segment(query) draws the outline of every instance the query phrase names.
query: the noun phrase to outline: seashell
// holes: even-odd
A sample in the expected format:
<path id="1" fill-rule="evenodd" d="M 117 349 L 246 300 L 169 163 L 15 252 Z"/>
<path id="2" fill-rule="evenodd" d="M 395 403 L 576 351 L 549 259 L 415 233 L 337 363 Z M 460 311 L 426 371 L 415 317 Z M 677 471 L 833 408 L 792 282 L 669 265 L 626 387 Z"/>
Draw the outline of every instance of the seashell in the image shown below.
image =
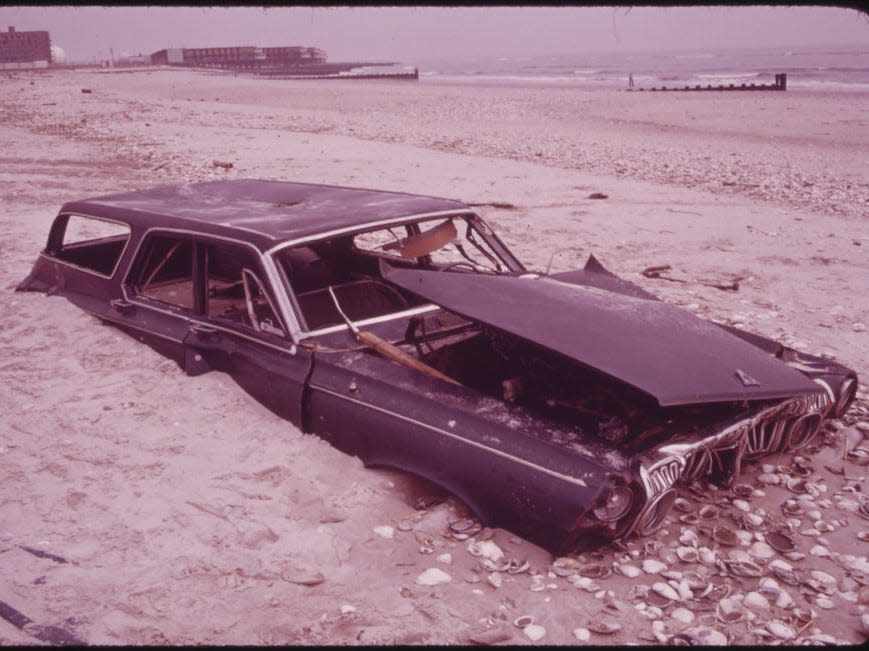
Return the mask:
<path id="1" fill-rule="evenodd" d="M 497 572 L 493 572 L 487 576 L 487 582 L 491 585 L 496 588 L 500 588 L 503 584 L 503 579 L 500 573 L 496 571 Z"/>
<path id="2" fill-rule="evenodd" d="M 701 521 L 697 515 L 692 513 L 688 513 L 680 516 L 678 518 L 681 523 L 688 524 L 696 524 Z"/>
<path id="3" fill-rule="evenodd" d="M 780 477 L 774 473 L 761 473 L 756 479 L 761 483 L 767 485 L 778 485 L 781 481 Z"/>
<path id="4" fill-rule="evenodd" d="M 535 624 L 531 624 L 523 628 L 523 632 L 527 637 L 533 641 L 538 641 L 544 637 L 546 633 L 545 627 Z"/>
<path id="5" fill-rule="evenodd" d="M 693 645 L 698 646 L 724 646 L 728 644 L 728 640 L 726 636 L 713 628 L 706 626 L 697 626 L 685 630 L 681 633 L 686 636 L 691 640 Z"/>
<path id="6" fill-rule="evenodd" d="M 820 593 L 828 595 L 834 594 L 837 589 L 837 582 L 836 578 L 829 574 L 818 570 L 811 570 L 809 579 L 803 583 Z"/>
<path id="7" fill-rule="evenodd" d="M 721 545 L 734 546 L 739 543 L 739 538 L 733 530 L 720 524 L 713 529 L 713 539 Z"/>
<path id="8" fill-rule="evenodd" d="M 602 619 L 600 620 L 596 620 L 589 622 L 586 626 L 590 631 L 598 634 L 607 635 L 615 633 L 622 629 L 622 625 L 615 621 L 606 619 Z"/>
<path id="9" fill-rule="evenodd" d="M 858 509 L 857 514 L 866 519 L 869 519 L 869 501 L 863 501 Z"/>
<path id="10" fill-rule="evenodd" d="M 835 604 L 830 598 L 825 595 L 819 595 L 815 601 L 815 605 L 826 610 L 834 609 Z"/>
<path id="11" fill-rule="evenodd" d="M 749 554 L 752 558 L 762 560 L 767 560 L 775 556 L 775 551 L 771 546 L 766 543 L 761 541 L 757 541 L 751 545 L 748 551 Z"/>
<path id="12" fill-rule="evenodd" d="M 459 533 L 468 535 L 472 535 L 481 529 L 481 524 L 472 519 L 468 518 L 463 518 L 449 524 L 449 529 L 454 533 Z"/>
<path id="13" fill-rule="evenodd" d="M 524 628 L 533 624 L 534 622 L 534 617 L 530 615 L 524 615 L 516 618 L 513 622 L 514 626 L 518 628 Z"/>
<path id="14" fill-rule="evenodd" d="M 680 599 L 679 593 L 670 585 L 664 582 L 655 582 L 652 586 L 652 592 L 671 601 L 676 601 Z"/>
<path id="15" fill-rule="evenodd" d="M 583 642 L 590 640 L 590 631 L 586 628 L 579 627 L 572 630 L 573 635 L 578 641 Z"/>
<path id="16" fill-rule="evenodd" d="M 753 609 L 754 610 L 768 610 L 770 606 L 768 599 L 762 593 L 755 591 L 746 593 L 742 603 L 744 607 Z"/>
<path id="17" fill-rule="evenodd" d="M 504 558 L 504 553 L 497 544 L 490 540 L 473 541 L 467 545 L 467 550 L 472 556 L 479 557 L 481 556 L 491 561 L 496 563 L 500 561 Z"/>
<path id="18" fill-rule="evenodd" d="M 792 613 L 795 619 L 799 622 L 804 625 L 809 623 L 813 621 L 816 615 L 812 609 L 808 608 L 798 608 L 793 609 Z"/>
<path id="19" fill-rule="evenodd" d="M 771 531 L 766 533 L 764 537 L 767 543 L 774 549 L 782 553 L 793 552 L 797 546 L 795 541 L 788 535 L 780 531 Z"/>
<path id="20" fill-rule="evenodd" d="M 798 516 L 804 514 L 804 507 L 800 504 L 798 500 L 792 499 L 787 499 L 781 506 L 782 511 L 789 516 Z"/>
<path id="21" fill-rule="evenodd" d="M 705 504 L 698 512 L 698 514 L 701 519 L 707 520 L 716 519 L 719 515 L 719 510 L 716 506 L 709 504 Z"/>
<path id="22" fill-rule="evenodd" d="M 621 574 L 629 578 L 635 578 L 644 572 L 641 569 L 633 565 L 625 563 L 616 564 L 615 569 Z"/>
<path id="23" fill-rule="evenodd" d="M 741 621 L 745 615 L 745 610 L 740 602 L 735 597 L 727 597 L 719 602 L 716 612 L 716 616 L 721 622 L 729 624 L 735 623 Z"/>
<path id="24" fill-rule="evenodd" d="M 865 613 L 861 615 L 860 622 L 860 632 L 864 635 L 869 636 L 869 613 Z"/>
<path id="25" fill-rule="evenodd" d="M 684 573 L 684 579 L 693 591 L 705 589 L 709 585 L 707 578 L 698 572 L 689 570 Z"/>
<path id="26" fill-rule="evenodd" d="M 808 492 L 808 486 L 806 481 L 804 477 L 794 477 L 787 480 L 786 484 L 786 488 L 790 491 L 797 494 L 803 494 Z"/>
<path id="27" fill-rule="evenodd" d="M 449 574 L 437 568 L 431 568 L 426 570 L 417 577 L 415 581 L 418 585 L 433 586 L 445 583 L 451 582 L 451 578 Z"/>
<path id="28" fill-rule="evenodd" d="M 691 563 L 697 562 L 699 557 L 699 552 L 695 547 L 681 546 L 676 549 L 676 555 L 682 562 Z"/>
<path id="29" fill-rule="evenodd" d="M 751 561 L 737 561 L 735 562 L 728 562 L 728 569 L 731 574 L 735 576 L 748 577 L 760 577 L 763 573 L 763 569 L 755 563 Z"/>
<path id="30" fill-rule="evenodd" d="M 784 553 L 783 556 L 789 560 L 796 562 L 806 559 L 806 554 L 800 552 L 794 551 L 792 552 Z"/>
<path id="31" fill-rule="evenodd" d="M 740 499 L 734 499 L 731 504 L 736 508 L 741 511 L 746 512 L 750 511 L 751 507 L 747 501 Z"/>
<path id="32" fill-rule="evenodd" d="M 731 487 L 731 491 L 737 496 L 742 498 L 746 498 L 751 496 L 754 490 L 752 486 L 748 484 L 742 483 L 738 483 L 740 484 L 735 484 Z"/>
<path id="33" fill-rule="evenodd" d="M 513 559 L 506 565 L 505 570 L 510 574 L 517 574 L 527 572 L 530 568 L 530 564 L 527 560 L 525 561 L 521 561 Z"/>
<path id="34" fill-rule="evenodd" d="M 684 624 L 688 624 L 692 622 L 695 618 L 694 613 L 690 610 L 686 608 L 681 607 L 679 608 L 675 608 L 670 614 L 670 618 L 680 622 Z"/>
<path id="35" fill-rule="evenodd" d="M 601 564 L 587 564 L 578 568 L 578 573 L 583 576 L 595 579 L 604 579 L 612 574 L 612 570 L 611 566 L 600 563 Z"/>
<path id="36" fill-rule="evenodd" d="M 767 623 L 766 628 L 771 634 L 777 638 L 785 641 L 793 639 L 796 635 L 792 629 L 784 623 L 779 620 L 773 620 Z"/>
<path id="37" fill-rule="evenodd" d="M 678 497 L 673 501 L 672 508 L 679 512 L 686 513 L 690 512 L 692 509 L 691 503 L 683 497 Z"/>
<path id="38" fill-rule="evenodd" d="M 655 559 L 645 559 L 642 564 L 643 571 L 649 574 L 654 574 L 658 573 L 667 569 L 667 565 Z"/>
<path id="39" fill-rule="evenodd" d="M 696 547 L 698 542 L 698 536 L 696 532 L 690 529 L 683 530 L 678 539 L 680 543 L 684 545 L 688 545 Z"/>
<path id="40" fill-rule="evenodd" d="M 698 560 L 703 564 L 710 567 L 715 567 L 717 563 L 717 559 L 716 555 L 712 550 L 707 547 L 703 546 L 698 549 Z"/>
<path id="41" fill-rule="evenodd" d="M 869 585 L 869 574 L 858 570 L 853 570 L 848 574 L 853 580 L 859 584 L 864 586 Z"/>
<path id="42" fill-rule="evenodd" d="M 676 555 L 673 550 L 668 547 L 662 547 L 659 551 L 659 559 L 664 563 L 669 566 L 675 564 L 677 559 Z"/>
<path id="43" fill-rule="evenodd" d="M 810 549 L 810 554 L 817 557 L 828 557 L 832 554 L 827 548 L 822 545 L 815 545 Z"/>

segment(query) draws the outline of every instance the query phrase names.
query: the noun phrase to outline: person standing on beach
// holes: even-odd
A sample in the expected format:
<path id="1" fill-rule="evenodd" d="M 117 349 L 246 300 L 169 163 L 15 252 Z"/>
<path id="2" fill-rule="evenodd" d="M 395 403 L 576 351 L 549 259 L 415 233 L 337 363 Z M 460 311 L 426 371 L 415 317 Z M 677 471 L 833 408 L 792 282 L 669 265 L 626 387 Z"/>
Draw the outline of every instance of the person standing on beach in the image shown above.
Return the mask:
<path id="1" fill-rule="evenodd" d="M 635 87 L 633 75 L 632 73 L 629 73 L 628 87 L 629 89 L 633 89 Z"/>

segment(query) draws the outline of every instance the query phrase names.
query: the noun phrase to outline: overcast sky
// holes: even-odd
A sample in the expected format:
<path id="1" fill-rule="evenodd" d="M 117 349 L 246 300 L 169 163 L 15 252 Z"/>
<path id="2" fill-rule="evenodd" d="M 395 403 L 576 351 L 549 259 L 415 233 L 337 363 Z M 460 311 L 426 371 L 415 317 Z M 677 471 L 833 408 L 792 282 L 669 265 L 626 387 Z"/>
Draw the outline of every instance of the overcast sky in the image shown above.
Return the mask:
<path id="1" fill-rule="evenodd" d="M 387 60 L 410 64 L 420 60 L 482 56 L 507 57 L 576 52 L 783 46 L 854 45 L 869 47 L 869 17 L 853 9 L 826 7 L 746 6 L 724 7 L 574 7 L 570 6 L 448 7 L 328 7 L 263 7 L 31 6 L 0 6 L 0 30 L 13 26 L 18 30 L 49 30 L 52 43 L 65 49 L 68 61 L 94 61 L 124 54 L 148 54 L 167 47 L 185 47 L 306 45 L 323 48 L 331 61 L 366 60 Z"/>

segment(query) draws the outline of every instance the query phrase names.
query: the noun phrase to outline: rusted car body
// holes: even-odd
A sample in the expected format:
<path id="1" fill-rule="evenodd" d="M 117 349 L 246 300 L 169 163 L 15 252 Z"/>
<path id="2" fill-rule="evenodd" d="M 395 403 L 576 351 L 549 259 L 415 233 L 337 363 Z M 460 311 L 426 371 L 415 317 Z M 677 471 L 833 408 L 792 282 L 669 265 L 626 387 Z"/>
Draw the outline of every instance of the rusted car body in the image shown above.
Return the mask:
<path id="1" fill-rule="evenodd" d="M 700 319 L 611 274 L 592 257 L 583 269 L 550 275 L 529 271 L 467 204 L 452 200 L 390 192 L 270 181 L 242 180 L 159 187 L 63 204 L 33 269 L 18 289 L 57 294 L 169 356 L 192 376 L 215 369 L 228 373 L 252 396 L 306 432 L 313 432 L 369 465 L 399 468 L 437 483 L 463 500 L 485 523 L 506 527 L 554 549 L 590 545 L 635 533 L 649 534 L 662 524 L 679 484 L 707 477 L 725 486 L 736 478 L 744 460 L 809 444 L 827 418 L 844 414 L 857 391 L 856 373 L 834 361 L 800 353 L 762 337 Z"/>

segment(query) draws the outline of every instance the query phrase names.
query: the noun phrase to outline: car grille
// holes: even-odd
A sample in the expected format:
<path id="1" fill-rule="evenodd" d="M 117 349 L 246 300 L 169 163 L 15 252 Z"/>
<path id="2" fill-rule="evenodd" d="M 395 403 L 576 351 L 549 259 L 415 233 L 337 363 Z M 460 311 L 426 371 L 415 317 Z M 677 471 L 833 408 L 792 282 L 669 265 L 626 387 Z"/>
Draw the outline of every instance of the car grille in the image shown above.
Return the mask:
<path id="1" fill-rule="evenodd" d="M 792 398 L 729 425 L 715 434 L 695 440 L 672 442 L 659 447 L 651 453 L 651 463 L 646 462 L 641 465 L 640 475 L 646 491 L 647 507 L 639 513 L 636 522 L 646 523 L 652 520 L 660 526 L 664 519 L 659 512 L 652 519 L 647 512 L 650 508 L 660 509 L 660 498 L 678 484 L 708 477 L 725 486 L 731 485 L 738 477 L 743 459 L 751 459 L 767 454 L 789 449 L 798 449 L 809 444 L 819 430 L 824 416 L 833 404 L 832 398 L 825 393 Z M 641 533 L 650 533 L 647 526 L 640 525 Z"/>

